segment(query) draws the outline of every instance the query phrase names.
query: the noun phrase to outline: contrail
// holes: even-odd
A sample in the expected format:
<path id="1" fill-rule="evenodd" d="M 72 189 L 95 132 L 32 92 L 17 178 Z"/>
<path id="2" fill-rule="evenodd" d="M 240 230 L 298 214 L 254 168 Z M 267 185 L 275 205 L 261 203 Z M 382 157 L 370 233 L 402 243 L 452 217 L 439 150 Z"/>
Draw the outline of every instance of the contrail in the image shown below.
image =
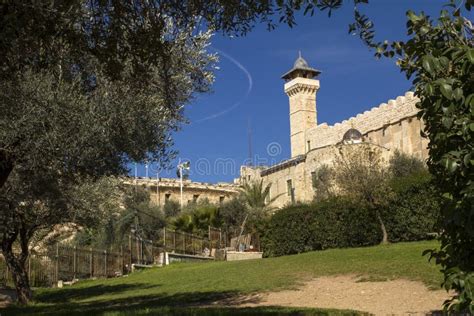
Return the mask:
<path id="1" fill-rule="evenodd" d="M 245 101 L 252 90 L 253 84 L 253 80 L 251 75 L 249 71 L 239 62 L 234 58 L 221 50 L 213 47 L 210 47 L 226 58 L 234 64 L 241 70 L 244 72 L 247 77 L 248 83 L 248 87 L 246 92 L 244 96 L 238 101 L 231 106 L 219 112 L 203 118 L 194 121 L 195 123 L 199 123 L 205 121 L 217 118 L 233 110 L 239 106 Z"/>

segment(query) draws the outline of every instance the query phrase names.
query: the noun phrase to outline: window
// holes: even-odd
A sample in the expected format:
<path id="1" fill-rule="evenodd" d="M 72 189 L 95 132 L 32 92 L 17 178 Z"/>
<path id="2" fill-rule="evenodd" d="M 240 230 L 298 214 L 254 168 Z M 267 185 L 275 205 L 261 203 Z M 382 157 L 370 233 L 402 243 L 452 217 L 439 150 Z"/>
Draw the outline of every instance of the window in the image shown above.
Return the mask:
<path id="1" fill-rule="evenodd" d="M 265 205 L 269 204 L 271 200 L 271 187 L 269 184 L 268 189 L 268 193 L 265 198 Z"/>
<path id="2" fill-rule="evenodd" d="M 171 194 L 170 193 L 166 193 L 165 196 L 165 202 L 168 202 L 170 200 Z"/>
<path id="3" fill-rule="evenodd" d="M 290 196 L 291 203 L 294 203 L 295 201 L 295 193 L 294 189 L 292 185 L 292 180 L 290 179 L 288 180 L 287 181 L 287 190 L 288 196 Z"/>
<path id="4" fill-rule="evenodd" d="M 193 197 L 193 202 L 196 203 L 198 201 L 199 195 L 200 194 L 194 194 Z"/>
<path id="5" fill-rule="evenodd" d="M 224 200 L 225 200 L 225 196 L 220 196 L 219 199 L 219 203 L 222 204 L 223 204 Z"/>
<path id="6" fill-rule="evenodd" d="M 310 141 L 307 141 L 307 151 L 309 152 L 311 149 L 311 145 Z"/>

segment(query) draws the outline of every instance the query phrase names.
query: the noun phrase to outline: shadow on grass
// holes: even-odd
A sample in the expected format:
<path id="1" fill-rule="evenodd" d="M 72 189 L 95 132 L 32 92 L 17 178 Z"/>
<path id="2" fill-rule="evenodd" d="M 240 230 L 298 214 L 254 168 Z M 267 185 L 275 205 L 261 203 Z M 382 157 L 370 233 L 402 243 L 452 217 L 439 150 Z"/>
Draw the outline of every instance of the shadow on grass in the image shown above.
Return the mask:
<path id="1" fill-rule="evenodd" d="M 135 290 L 137 291 L 160 286 L 140 283 L 135 283 L 135 284 L 99 285 L 84 287 L 71 287 L 42 292 L 34 295 L 34 301 L 42 303 L 67 303 L 74 300 L 81 300 L 104 295 L 118 294 L 122 292 Z"/>
<path id="2" fill-rule="evenodd" d="M 91 298 L 96 295 L 116 293 L 134 288 L 143 289 L 143 284 L 132 285 L 125 286 L 97 286 L 86 288 L 71 288 L 38 295 L 35 300 L 36 303 L 26 307 L 11 306 L 4 311 L 6 315 L 87 315 L 169 315 L 173 316 L 182 315 L 310 315 L 359 315 L 359 313 L 349 311 L 343 312 L 328 310 L 274 307 L 237 308 L 232 306 L 248 303 L 258 303 L 262 299 L 257 295 L 242 295 L 234 291 L 220 292 L 192 292 L 173 294 L 162 293 L 157 295 L 137 296 L 117 299 L 99 300 L 88 302 L 78 302 L 70 300 Z M 220 306 L 211 307 L 218 301 Z"/>
<path id="3" fill-rule="evenodd" d="M 124 286 L 97 286 L 85 288 L 72 288 L 59 291 L 49 292 L 35 296 L 35 303 L 25 307 L 15 306 L 11 306 L 5 310 L 8 315 L 40 314 L 75 315 L 94 315 L 101 314 L 105 312 L 117 312 L 127 314 L 127 311 L 133 312 L 134 310 L 151 308 L 164 307 L 195 306 L 208 304 L 220 300 L 227 300 L 238 299 L 238 294 L 231 292 L 191 292 L 180 294 L 175 294 L 169 295 L 165 293 L 156 295 L 136 296 L 132 296 L 124 298 L 97 300 L 90 302 L 83 302 L 71 301 L 90 298 L 103 294 L 115 294 L 126 290 L 130 290 L 136 287 L 137 291 L 144 289 L 142 284 Z M 236 300 L 234 304 L 239 304 Z"/>

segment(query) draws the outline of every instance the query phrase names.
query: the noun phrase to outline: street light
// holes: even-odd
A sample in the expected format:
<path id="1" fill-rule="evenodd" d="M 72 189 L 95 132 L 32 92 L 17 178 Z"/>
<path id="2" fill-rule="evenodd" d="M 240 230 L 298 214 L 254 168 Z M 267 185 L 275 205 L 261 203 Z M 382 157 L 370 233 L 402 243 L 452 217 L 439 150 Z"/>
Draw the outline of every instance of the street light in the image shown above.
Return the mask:
<path id="1" fill-rule="evenodd" d="M 188 161 L 181 163 L 181 161 L 180 159 L 178 166 L 177 166 L 179 174 L 180 182 L 180 208 L 182 212 L 183 206 L 183 170 L 188 171 L 190 170 L 190 162 Z"/>

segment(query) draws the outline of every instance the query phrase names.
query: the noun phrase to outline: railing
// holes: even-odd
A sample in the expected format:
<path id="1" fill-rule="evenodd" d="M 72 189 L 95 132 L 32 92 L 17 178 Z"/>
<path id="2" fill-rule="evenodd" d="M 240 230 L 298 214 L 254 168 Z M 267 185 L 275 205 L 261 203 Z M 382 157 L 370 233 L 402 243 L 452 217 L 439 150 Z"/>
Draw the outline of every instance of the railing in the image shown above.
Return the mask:
<path id="1" fill-rule="evenodd" d="M 161 253 L 165 251 L 182 254 L 214 257 L 213 250 L 224 247 L 223 235 L 220 230 L 210 227 L 207 238 L 200 236 L 164 228 L 161 233 L 161 238 L 155 242 L 130 235 L 128 239 L 128 244 L 113 251 L 66 246 L 57 244 L 40 253 L 31 253 L 27 262 L 27 270 L 31 287 L 46 287 L 55 286 L 59 280 L 70 281 L 77 279 L 98 278 L 108 278 L 130 273 L 133 264 L 150 265 L 159 263 Z M 2 255 L 0 253 L 0 287 L 13 285 L 11 274 Z"/>

